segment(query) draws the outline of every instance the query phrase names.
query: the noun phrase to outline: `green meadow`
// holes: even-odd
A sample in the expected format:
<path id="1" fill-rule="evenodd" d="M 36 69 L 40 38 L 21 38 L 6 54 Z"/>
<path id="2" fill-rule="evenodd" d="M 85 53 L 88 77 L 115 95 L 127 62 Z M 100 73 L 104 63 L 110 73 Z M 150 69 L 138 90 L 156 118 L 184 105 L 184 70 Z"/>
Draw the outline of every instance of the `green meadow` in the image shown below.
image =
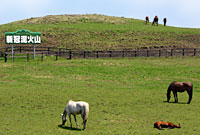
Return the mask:
<path id="1" fill-rule="evenodd" d="M 24 59 L 18 59 L 14 62 L 9 61 L 5 64 L 2 59 L 0 62 L 0 122 L 0 135 L 40 135 L 104 135 L 159 135 L 198 135 L 200 131 L 200 118 L 199 114 L 200 110 L 199 105 L 200 100 L 199 96 L 200 88 L 200 57 L 189 57 L 177 58 L 173 57 L 165 58 L 135 58 L 130 59 L 126 58 L 122 59 L 76 59 L 68 60 L 60 58 L 57 62 L 53 57 L 45 57 L 44 62 L 39 59 L 27 61 Z M 86 129 L 85 131 L 77 129 L 73 118 L 73 129 L 69 128 L 69 121 L 67 121 L 65 126 L 61 127 L 61 115 L 66 105 L 67 101 L 72 99 L 76 101 L 81 100 L 88 102 L 90 105 L 90 111 Z M 178 93 L 179 103 L 173 103 L 174 99 L 173 94 L 170 103 L 165 102 L 167 89 L 170 83 L 174 81 L 189 81 L 193 83 L 194 89 L 193 98 L 191 104 L 186 104 L 188 100 L 188 96 L 186 92 L 182 93 Z M 160 120 L 169 121 L 178 124 L 180 123 L 182 128 L 178 129 L 171 129 L 159 130 L 153 128 L 153 123 Z M 82 118 L 78 116 L 78 122 L 81 128 Z"/>

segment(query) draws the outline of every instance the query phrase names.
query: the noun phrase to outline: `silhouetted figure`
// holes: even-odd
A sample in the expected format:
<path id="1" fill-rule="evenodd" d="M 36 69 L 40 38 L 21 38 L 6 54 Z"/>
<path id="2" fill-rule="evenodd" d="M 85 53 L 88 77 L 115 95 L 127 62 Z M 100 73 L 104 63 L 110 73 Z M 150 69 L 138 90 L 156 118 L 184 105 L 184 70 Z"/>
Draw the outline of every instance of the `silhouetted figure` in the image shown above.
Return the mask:
<path id="1" fill-rule="evenodd" d="M 164 25 L 165 26 L 166 26 L 167 20 L 167 18 L 165 18 L 163 19 Z"/>
<path id="2" fill-rule="evenodd" d="M 146 19 L 146 24 L 149 23 L 149 17 L 147 15 L 145 19 Z"/>
<path id="3" fill-rule="evenodd" d="M 153 25 L 155 25 L 155 23 L 158 27 L 158 19 L 159 21 L 158 16 L 155 16 L 153 21 L 152 24 Z"/>

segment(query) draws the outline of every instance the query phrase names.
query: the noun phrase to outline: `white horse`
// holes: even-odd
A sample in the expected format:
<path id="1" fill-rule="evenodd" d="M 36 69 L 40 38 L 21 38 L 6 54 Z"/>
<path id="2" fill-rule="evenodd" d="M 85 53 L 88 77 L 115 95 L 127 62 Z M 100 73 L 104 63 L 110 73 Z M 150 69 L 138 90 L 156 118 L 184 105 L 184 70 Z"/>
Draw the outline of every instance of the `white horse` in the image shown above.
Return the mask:
<path id="1" fill-rule="evenodd" d="M 77 121 L 76 119 L 76 115 L 81 114 L 83 121 L 83 125 L 84 123 L 83 131 L 86 127 L 86 124 L 89 112 L 89 104 L 85 102 L 81 101 L 75 102 L 71 100 L 67 103 L 67 104 L 65 109 L 62 115 L 62 125 L 64 125 L 67 120 L 66 115 L 70 116 L 69 117 L 70 122 L 71 126 L 72 129 L 71 114 L 75 117 L 74 118 L 76 123 L 77 129 L 78 127 Z"/>

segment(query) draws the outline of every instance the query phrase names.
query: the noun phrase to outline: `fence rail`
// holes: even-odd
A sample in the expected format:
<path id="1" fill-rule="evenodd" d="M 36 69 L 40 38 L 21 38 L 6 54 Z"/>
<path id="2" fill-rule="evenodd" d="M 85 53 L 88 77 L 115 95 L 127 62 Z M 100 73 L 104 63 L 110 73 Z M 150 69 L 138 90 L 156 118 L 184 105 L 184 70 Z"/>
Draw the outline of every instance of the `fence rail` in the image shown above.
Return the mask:
<path id="1" fill-rule="evenodd" d="M 41 56 L 43 60 L 43 55 L 52 55 L 56 56 L 56 60 L 58 60 L 58 57 L 63 57 L 68 59 L 77 58 L 118 58 L 129 57 L 127 58 L 136 57 L 161 57 L 180 56 L 200 56 L 200 48 L 171 48 L 151 49 L 145 49 L 125 50 L 120 50 L 100 51 L 81 51 L 68 49 L 64 48 L 48 47 L 36 47 L 35 50 L 36 55 L 41 55 Z M 29 55 L 33 54 L 33 47 L 29 46 L 17 46 L 15 47 L 14 48 L 14 53 L 17 54 L 26 54 L 27 60 L 29 60 L 28 54 Z M 0 57 L 5 57 L 6 60 L 11 54 L 11 49 L 7 47 L 8 48 L 0 48 Z"/>
<path id="2" fill-rule="evenodd" d="M 179 48 L 174 49 L 174 48 L 172 49 L 143 49 L 120 51 L 71 51 L 72 58 L 115 58 L 132 57 L 162 57 L 179 56 L 200 56 L 200 48 L 196 49 L 198 48 Z"/>

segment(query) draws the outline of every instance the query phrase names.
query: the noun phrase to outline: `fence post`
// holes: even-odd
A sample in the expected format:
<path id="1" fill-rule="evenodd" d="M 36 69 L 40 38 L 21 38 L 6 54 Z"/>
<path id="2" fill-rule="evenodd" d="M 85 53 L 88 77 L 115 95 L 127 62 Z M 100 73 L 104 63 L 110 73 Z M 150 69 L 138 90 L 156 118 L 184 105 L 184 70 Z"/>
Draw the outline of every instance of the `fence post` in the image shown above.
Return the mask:
<path id="1" fill-rule="evenodd" d="M 27 53 L 27 62 L 29 62 L 29 53 Z"/>
<path id="2" fill-rule="evenodd" d="M 59 49 L 59 55 L 61 58 L 61 49 Z"/>
<path id="3" fill-rule="evenodd" d="M 86 55 L 86 51 L 83 52 L 83 56 L 85 59 Z"/>
<path id="4" fill-rule="evenodd" d="M 171 49 L 171 56 L 173 56 L 173 49 Z"/>
<path id="5" fill-rule="evenodd" d="M 20 54 L 22 50 L 22 49 L 20 45 Z"/>
<path id="6" fill-rule="evenodd" d="M 112 51 L 110 51 L 110 59 L 112 56 Z"/>
<path id="7" fill-rule="evenodd" d="M 42 62 L 44 57 L 43 54 L 43 52 L 41 56 Z"/>
<path id="8" fill-rule="evenodd" d="M 186 49 L 183 49 L 182 51 L 182 55 L 183 57 L 185 53 L 184 50 Z"/>
<path id="9" fill-rule="evenodd" d="M 56 52 L 56 62 L 58 59 L 58 52 Z"/>
<path id="10" fill-rule="evenodd" d="M 6 52 L 8 52 L 8 48 L 6 46 L 5 51 Z"/>
<path id="11" fill-rule="evenodd" d="M 161 50 L 159 50 L 159 57 L 161 57 Z"/>
<path id="12" fill-rule="evenodd" d="M 137 51 L 135 51 L 135 57 L 137 57 Z"/>
<path id="13" fill-rule="evenodd" d="M 12 60 L 14 63 L 15 59 L 15 53 L 13 53 L 13 58 Z"/>
<path id="14" fill-rule="evenodd" d="M 122 56 L 124 59 L 125 55 L 125 51 L 122 51 Z"/>
<path id="15" fill-rule="evenodd" d="M 69 59 L 72 59 L 72 52 L 70 48 L 69 55 Z"/>
<path id="16" fill-rule="evenodd" d="M 7 52 L 5 52 L 4 62 L 7 62 Z"/>
<path id="17" fill-rule="evenodd" d="M 36 55 L 36 48 L 34 43 L 33 45 L 33 59 L 35 59 Z"/>
<path id="18" fill-rule="evenodd" d="M 196 47 L 194 50 L 194 56 L 196 56 Z"/>
<path id="19" fill-rule="evenodd" d="M 99 58 L 99 53 L 100 52 L 96 51 L 96 58 Z"/>
<path id="20" fill-rule="evenodd" d="M 14 45 L 12 43 L 11 48 L 11 54 L 12 60 L 14 63 Z"/>
<path id="21" fill-rule="evenodd" d="M 147 57 L 149 57 L 149 50 L 147 50 Z"/>
<path id="22" fill-rule="evenodd" d="M 50 50 L 49 46 L 47 51 L 48 53 L 49 55 Z"/>

